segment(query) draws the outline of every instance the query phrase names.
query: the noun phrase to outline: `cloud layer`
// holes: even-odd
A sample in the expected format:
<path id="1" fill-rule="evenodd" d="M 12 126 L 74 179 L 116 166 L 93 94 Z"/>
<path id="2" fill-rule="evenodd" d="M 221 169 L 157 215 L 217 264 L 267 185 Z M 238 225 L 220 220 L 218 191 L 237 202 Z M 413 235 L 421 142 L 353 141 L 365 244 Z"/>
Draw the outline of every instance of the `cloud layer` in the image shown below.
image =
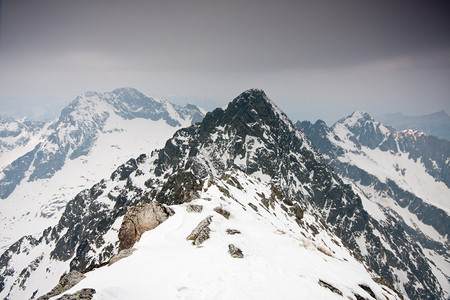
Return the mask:
<path id="1" fill-rule="evenodd" d="M 15 105 L 63 105 L 80 93 L 89 90 L 109 90 L 123 86 L 133 86 L 150 95 L 172 99 L 189 98 L 206 101 L 211 99 L 211 106 L 227 102 L 243 90 L 252 87 L 262 88 L 294 119 L 335 119 L 356 109 L 364 109 L 375 114 L 396 111 L 413 114 L 444 109 L 450 110 L 450 33 L 449 8 L 445 1 L 216 1 L 78 1 L 54 0 L 30 1 L 1 1 L 0 54 L 0 102 L 4 108 L 0 113 L 11 112 Z"/>

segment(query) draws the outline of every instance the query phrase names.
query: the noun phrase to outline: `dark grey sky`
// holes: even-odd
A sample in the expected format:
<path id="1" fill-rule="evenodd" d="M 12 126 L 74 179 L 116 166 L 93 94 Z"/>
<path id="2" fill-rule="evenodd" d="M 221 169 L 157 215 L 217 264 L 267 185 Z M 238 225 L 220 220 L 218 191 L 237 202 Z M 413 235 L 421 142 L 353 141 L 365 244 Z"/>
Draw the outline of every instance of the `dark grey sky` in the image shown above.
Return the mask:
<path id="1" fill-rule="evenodd" d="M 398 111 L 408 114 L 422 114 L 444 109 L 450 112 L 450 12 L 448 1 L 383 1 L 350 0 L 276 1 L 210 1 L 74 0 L 0 0 L 0 114 L 19 114 L 27 110 L 37 115 L 60 109 L 79 94 L 89 90 L 106 91 L 125 86 L 135 87 L 148 95 L 183 103 L 188 99 L 209 109 L 226 103 L 244 90 L 253 87 L 262 88 L 294 121 L 321 118 L 330 123 L 360 108 L 374 115 Z"/>

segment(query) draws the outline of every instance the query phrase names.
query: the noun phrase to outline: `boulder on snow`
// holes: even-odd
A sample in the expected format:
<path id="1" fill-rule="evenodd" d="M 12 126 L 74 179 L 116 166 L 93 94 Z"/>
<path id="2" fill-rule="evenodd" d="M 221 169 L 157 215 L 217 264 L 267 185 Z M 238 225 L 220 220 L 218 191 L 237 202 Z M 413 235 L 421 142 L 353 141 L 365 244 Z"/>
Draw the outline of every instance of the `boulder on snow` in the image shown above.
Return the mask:
<path id="1" fill-rule="evenodd" d="M 46 300 L 58 295 L 68 290 L 74 286 L 86 277 L 86 276 L 81 273 L 81 272 L 75 270 L 68 273 L 63 274 L 60 278 L 59 282 L 51 291 L 44 295 L 38 298 L 38 300 Z"/>
<path id="2" fill-rule="evenodd" d="M 187 204 L 186 210 L 187 212 L 192 213 L 201 213 L 203 208 L 203 206 L 201 205 L 189 204 L 188 206 Z"/>
<path id="3" fill-rule="evenodd" d="M 168 207 L 157 202 L 150 202 L 128 207 L 119 231 L 119 252 L 122 250 L 131 248 L 138 240 L 139 242 L 141 236 L 145 231 L 153 229 L 173 215 L 174 211 Z"/>
<path id="4" fill-rule="evenodd" d="M 193 240 L 192 244 L 197 246 L 201 244 L 206 240 L 209 239 L 210 228 L 208 227 L 212 221 L 212 216 L 208 216 L 208 217 L 201 221 L 197 226 L 186 239 L 189 240 Z"/>
<path id="5" fill-rule="evenodd" d="M 255 205 L 251 203 L 248 203 L 249 206 L 256 212 L 258 212 L 258 207 Z"/>
<path id="6" fill-rule="evenodd" d="M 89 288 L 84 288 L 72 294 L 65 294 L 61 297 L 56 300 L 91 300 L 96 292 L 95 289 Z"/>
<path id="7" fill-rule="evenodd" d="M 243 258 L 244 256 L 241 250 L 232 244 L 229 244 L 229 251 L 228 251 L 233 258 Z"/>
<path id="8" fill-rule="evenodd" d="M 130 249 L 125 249 L 121 250 L 118 254 L 112 257 L 108 263 L 108 265 L 111 265 L 116 262 L 131 255 L 136 249 L 134 248 L 128 248 Z"/>
<path id="9" fill-rule="evenodd" d="M 234 229 L 226 229 L 226 233 L 229 235 L 241 234 L 242 233 L 238 230 Z"/>
<path id="10" fill-rule="evenodd" d="M 343 296 L 343 295 L 342 291 L 341 291 L 330 284 L 322 280 L 319 280 L 319 285 L 328 289 L 334 293 L 339 294 L 337 295 Z"/>
<path id="11" fill-rule="evenodd" d="M 218 213 L 227 219 L 229 219 L 230 215 L 231 214 L 220 206 L 215 208 L 214 207 L 214 211 Z"/>

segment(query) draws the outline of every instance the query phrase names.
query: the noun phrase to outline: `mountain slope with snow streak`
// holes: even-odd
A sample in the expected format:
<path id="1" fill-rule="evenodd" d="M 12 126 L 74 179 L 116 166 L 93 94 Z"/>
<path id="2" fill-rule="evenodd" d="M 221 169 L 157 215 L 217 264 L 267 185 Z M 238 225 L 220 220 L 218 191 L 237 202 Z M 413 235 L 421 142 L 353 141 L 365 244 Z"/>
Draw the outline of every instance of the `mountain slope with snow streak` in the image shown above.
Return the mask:
<path id="1" fill-rule="evenodd" d="M 128 206 L 155 201 L 168 205 L 179 205 L 197 199 L 210 177 L 219 178 L 227 172 L 237 170 L 257 178 L 263 182 L 270 183 L 310 215 L 317 215 L 319 219 L 357 254 L 361 256 L 367 265 L 411 299 L 445 299 L 449 289 L 432 272 L 433 266 L 425 256 L 419 243 L 406 227 L 389 219 L 389 226 L 367 213 L 364 201 L 333 170 L 307 139 L 261 90 L 253 89 L 242 93 L 223 109 L 217 109 L 207 114 L 202 122 L 179 130 L 166 143 L 163 148 L 148 155 L 143 154 L 118 167 L 110 177 L 79 193 L 68 203 L 62 216 L 57 225 L 32 238 L 24 237 L 7 250 L 0 258 L 0 275 L 4 284 L 0 296 L 16 297 L 46 292 L 55 285 L 63 269 L 85 271 L 108 262 L 118 251 L 117 232 Z M 53 264 L 46 276 L 45 283 L 41 272 L 49 263 Z"/>
<path id="2" fill-rule="evenodd" d="M 350 253 L 337 238 L 318 221 L 317 217 L 307 214 L 297 223 L 294 216 L 286 211 L 289 200 L 275 197 L 273 187 L 241 172 L 223 173 L 221 178 L 211 178 L 205 182 L 197 198 L 192 200 L 189 204 L 202 205 L 202 213 L 190 213 L 186 211 L 187 204 L 172 205 L 175 214 L 156 228 L 145 233 L 135 246 L 137 250 L 130 256 L 109 266 L 105 266 L 85 274 L 86 278 L 65 293 L 70 294 L 84 288 L 94 288 L 96 292 L 93 299 L 145 299 L 149 297 L 159 299 L 311 299 L 334 299 L 362 297 L 370 299 L 370 294 L 362 286 L 371 290 L 378 299 L 399 299 L 394 291 L 373 281 L 372 276 Z M 197 247 L 185 239 L 197 225 L 208 216 L 212 216 L 210 238 Z M 231 243 L 243 251 L 243 258 L 234 258 L 227 252 Z M 231 213 L 228 220 L 214 211 L 217 206 Z M 324 282 L 337 289 L 343 296 L 318 283 Z M 227 229 L 237 230 L 241 233 L 231 235 L 227 234 Z M 273 199 L 269 205 L 265 206 L 262 199 Z"/>
<path id="3" fill-rule="evenodd" d="M 10 146 L 11 153 L 2 152 L 0 159 L 5 161 L 5 165 L 0 171 L 0 216 L 0 248 L 4 248 L 12 242 L 24 235 L 40 232 L 49 226 L 54 225 L 61 214 L 67 202 L 81 190 L 91 186 L 114 171 L 120 163 L 144 153 L 148 153 L 163 146 L 165 141 L 179 128 L 190 125 L 201 120 L 203 114 L 196 106 L 179 107 L 164 100 L 150 98 L 132 88 L 123 88 L 105 93 L 89 92 L 79 96 L 63 110 L 58 120 L 33 130 L 34 135 L 9 131 L 16 135 L 17 143 Z M 24 146 L 18 144 L 22 139 Z"/>
<path id="4" fill-rule="evenodd" d="M 448 294 L 450 289 L 448 279 L 450 275 L 449 253 L 450 209 L 450 142 L 430 136 L 418 131 L 408 130 L 398 132 L 393 129 L 373 120 L 369 115 L 363 112 L 357 112 L 339 121 L 330 128 L 322 121 L 318 121 L 314 124 L 307 122 L 297 123 L 331 165 L 361 196 L 365 209 L 380 222 L 389 226 L 393 223 L 402 225 L 413 238 L 418 242 L 434 273 Z"/>

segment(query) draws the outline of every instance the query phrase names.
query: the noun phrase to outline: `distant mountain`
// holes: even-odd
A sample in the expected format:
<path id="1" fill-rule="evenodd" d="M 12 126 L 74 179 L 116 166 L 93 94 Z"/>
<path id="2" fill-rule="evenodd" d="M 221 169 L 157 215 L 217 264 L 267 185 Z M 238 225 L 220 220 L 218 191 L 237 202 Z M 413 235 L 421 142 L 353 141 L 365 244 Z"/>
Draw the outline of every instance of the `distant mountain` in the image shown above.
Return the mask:
<path id="1" fill-rule="evenodd" d="M 343 273 L 335 273 L 333 254 L 341 258 L 342 268 L 348 270 L 346 260 L 353 264 L 343 253 L 341 240 L 372 269 L 374 277 L 382 276 L 385 283 L 393 283 L 400 292 L 414 299 L 438 299 L 447 297 L 449 289 L 435 269 L 444 267 L 441 262 L 435 264 L 428 260 L 410 227 L 387 215 L 384 219 L 372 213 L 374 205 L 368 207 L 367 198 L 358 196 L 334 171 L 301 131 L 297 129 L 282 111 L 260 90 L 253 89 L 244 92 L 222 109 L 217 109 L 207 114 L 202 122 L 179 130 L 165 143 L 165 147 L 148 155 L 143 154 L 118 167 L 110 177 L 77 194 L 67 205 L 57 225 L 49 228 L 39 235 L 22 237 L 0 256 L 0 279 L 4 284 L 0 291 L 0 297 L 18 297 L 37 296 L 48 292 L 57 282 L 62 273 L 69 270 L 88 271 L 105 264 L 118 252 L 119 240 L 117 235 L 128 207 L 153 201 L 174 207 L 175 214 L 181 214 L 169 228 L 183 225 L 183 214 L 177 206 L 193 201 L 211 200 L 212 205 L 228 207 L 232 213 L 230 220 L 237 218 L 236 224 L 253 224 L 254 216 L 264 223 L 274 225 L 284 221 L 281 231 L 291 234 L 301 243 L 302 238 L 324 248 L 320 252 L 330 253 L 330 268 L 332 283 L 340 286 L 346 296 L 357 297 L 354 292 L 362 293 L 351 278 L 345 279 Z M 249 260 L 257 259 L 258 253 L 252 239 L 236 239 L 236 245 L 251 254 Z M 364 294 L 364 298 L 395 298 L 395 292 L 388 296 L 377 291 L 377 295 Z M 178 231 L 166 231 L 165 239 L 183 232 L 188 232 L 193 229 L 189 226 Z M 314 281 L 307 287 L 316 290 L 317 272 L 307 276 Z M 302 215 L 316 219 L 315 223 L 302 222 Z M 334 296 L 325 290 L 326 294 L 312 294 L 320 298 Z M 229 240 L 211 238 L 211 243 L 224 243 Z M 216 183 L 220 178 L 236 189 Z M 231 176 L 229 172 L 244 173 L 250 176 Z M 205 252 L 209 257 L 211 249 L 205 242 Z M 292 221 L 304 229 L 292 229 Z M 306 265 L 315 258 L 304 256 Z M 262 191 L 273 185 L 270 194 Z M 328 244 L 326 236 L 336 236 Z M 272 235 L 264 231 L 264 236 L 271 240 Z M 250 234 L 258 236 L 258 230 L 252 230 Z M 275 253 L 278 244 L 270 245 Z M 296 211 L 300 220 L 292 219 Z M 446 247 L 438 253 L 445 256 Z M 227 226 L 222 222 L 212 226 Z M 301 276 L 304 271 L 291 273 Z M 341 249 L 330 248 L 333 243 Z M 210 205 L 205 205 L 208 213 L 211 209 Z M 258 210 L 256 217 L 250 210 Z M 281 243 L 290 243 L 289 237 Z M 376 287 L 365 279 L 364 283 Z M 188 217 L 190 225 L 195 220 Z M 173 253 L 170 247 L 165 253 Z M 260 180 L 266 187 L 255 182 Z M 265 211 L 276 218 L 268 217 Z M 149 253 L 142 249 L 141 254 Z M 316 235 L 316 240 L 309 237 Z M 218 230 L 223 227 L 212 227 Z"/>
<path id="2" fill-rule="evenodd" d="M 311 141 L 327 160 L 337 173 L 361 195 L 365 210 L 384 227 L 400 226 L 407 232 L 411 240 L 419 246 L 431 269 L 448 296 L 450 289 L 448 279 L 450 275 L 449 267 L 450 201 L 450 142 L 418 131 L 411 130 L 397 131 L 376 121 L 365 112 L 356 112 L 330 127 L 320 120 L 313 124 L 309 122 L 298 122 L 297 126 L 302 129 Z M 406 245 L 393 242 L 391 248 L 401 249 Z M 392 242 L 398 237 L 392 236 Z M 366 256 L 370 253 L 361 253 Z"/>
<path id="3" fill-rule="evenodd" d="M 0 193 L 0 228 L 1 234 L 0 247 L 4 247 L 23 235 L 38 232 L 55 223 L 60 216 L 68 200 L 72 198 L 81 190 L 92 185 L 111 173 L 120 162 L 143 153 L 148 153 L 164 145 L 164 141 L 180 128 L 201 121 L 203 114 L 200 109 L 192 105 L 181 107 L 165 101 L 148 97 L 133 88 L 121 88 L 108 93 L 89 92 L 79 96 L 63 109 L 58 120 L 46 124 L 21 120 L 17 121 L 4 118 L 0 120 Z"/>
<path id="4" fill-rule="evenodd" d="M 423 132 L 429 135 L 433 135 L 438 137 L 442 139 L 450 140 L 450 116 L 443 110 L 432 114 L 417 116 L 407 116 L 400 113 L 393 114 L 389 114 L 375 118 L 379 121 L 387 125 L 389 125 L 400 131 L 408 129 L 418 130 Z"/>
<path id="5" fill-rule="evenodd" d="M 34 148 L 39 139 L 42 134 L 42 131 L 46 123 L 31 121 L 25 118 L 17 120 L 4 116 L 0 116 L 0 169 L 2 169 L 16 158 L 25 154 Z"/>

